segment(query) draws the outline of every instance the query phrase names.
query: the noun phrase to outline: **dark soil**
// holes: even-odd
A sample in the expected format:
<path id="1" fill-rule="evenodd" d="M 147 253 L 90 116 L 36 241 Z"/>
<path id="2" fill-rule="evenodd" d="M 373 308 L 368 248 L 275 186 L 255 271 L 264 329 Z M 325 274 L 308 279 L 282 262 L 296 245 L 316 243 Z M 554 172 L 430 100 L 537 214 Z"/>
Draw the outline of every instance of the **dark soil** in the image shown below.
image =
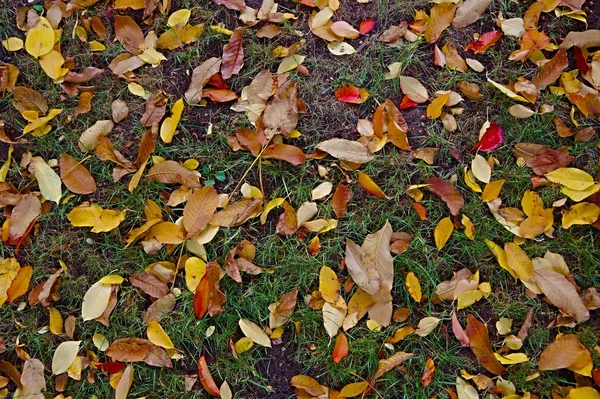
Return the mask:
<path id="1" fill-rule="evenodd" d="M 272 347 L 270 358 L 262 359 L 257 362 L 257 370 L 263 377 L 267 379 L 267 385 L 272 388 L 272 392 L 268 393 L 259 387 L 255 385 L 250 384 L 240 390 L 241 397 L 249 399 L 286 399 L 294 396 L 294 388 L 290 386 L 289 382 L 293 376 L 303 374 L 301 365 L 296 362 L 294 355 L 298 350 L 292 345 L 280 345 Z"/>

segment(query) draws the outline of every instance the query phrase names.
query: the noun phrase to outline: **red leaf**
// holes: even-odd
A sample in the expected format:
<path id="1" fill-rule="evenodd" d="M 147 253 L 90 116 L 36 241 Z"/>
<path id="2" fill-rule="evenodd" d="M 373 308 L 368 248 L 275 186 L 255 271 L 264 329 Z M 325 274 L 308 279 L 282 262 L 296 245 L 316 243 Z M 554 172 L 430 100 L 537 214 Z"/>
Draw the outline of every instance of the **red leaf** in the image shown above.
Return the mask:
<path id="1" fill-rule="evenodd" d="M 364 35 L 370 32 L 374 29 L 375 25 L 375 22 L 373 18 L 368 18 L 360 22 L 359 28 L 359 32 Z"/>
<path id="2" fill-rule="evenodd" d="M 586 58 L 579 47 L 574 47 L 574 57 L 576 65 L 579 70 L 581 70 L 582 74 L 586 74 L 588 72 L 589 68 Z"/>
<path id="3" fill-rule="evenodd" d="M 344 357 L 348 356 L 348 342 L 346 337 L 344 333 L 340 333 L 336 339 L 335 347 L 332 353 L 333 360 L 338 364 Z"/>
<path id="4" fill-rule="evenodd" d="M 369 95 L 369 93 L 365 90 L 352 85 L 346 85 L 336 90 L 335 95 L 338 100 L 343 102 L 356 104 L 360 104 L 365 102 Z"/>
<path id="5" fill-rule="evenodd" d="M 592 373 L 593 379 L 595 381 L 596 385 L 600 386 L 600 368 L 595 368 Z"/>
<path id="6" fill-rule="evenodd" d="M 404 96 L 399 104 L 399 108 L 402 109 L 406 109 L 414 107 L 418 105 L 419 104 L 411 100 L 405 95 Z"/>
<path id="7" fill-rule="evenodd" d="M 218 89 L 224 89 L 222 90 L 229 89 L 229 88 L 227 84 L 220 73 L 219 73 L 212 75 L 206 83 L 205 86 L 212 86 Z"/>
<path id="8" fill-rule="evenodd" d="M 101 363 L 95 363 L 95 366 L 99 369 L 110 374 L 115 374 L 119 372 L 124 369 L 125 369 L 126 365 L 125 363 L 115 362 L 105 362 Z"/>
<path id="9" fill-rule="evenodd" d="M 221 397 L 219 389 L 214 381 L 209 369 L 204 355 L 202 355 L 198 361 L 198 373 L 200 378 L 200 382 L 209 394 L 215 397 Z"/>
<path id="10" fill-rule="evenodd" d="M 228 44 L 224 46 L 221 68 L 221 74 L 224 79 L 228 79 L 232 76 L 238 74 L 242 67 L 244 62 L 243 39 L 243 35 L 244 27 L 237 27 L 231 36 Z"/>
<path id="11" fill-rule="evenodd" d="M 481 54 L 483 53 L 497 42 L 502 35 L 501 31 L 490 31 L 492 32 L 487 32 L 481 35 L 478 40 L 476 40 L 470 43 L 465 47 L 465 51 L 469 50 L 473 50 L 475 54 Z"/>
<path id="12" fill-rule="evenodd" d="M 475 150 L 479 151 L 488 152 L 493 150 L 499 147 L 504 142 L 504 138 L 502 129 L 499 125 L 495 123 L 491 123 L 484 134 L 479 141 L 475 146 L 472 151 Z"/>

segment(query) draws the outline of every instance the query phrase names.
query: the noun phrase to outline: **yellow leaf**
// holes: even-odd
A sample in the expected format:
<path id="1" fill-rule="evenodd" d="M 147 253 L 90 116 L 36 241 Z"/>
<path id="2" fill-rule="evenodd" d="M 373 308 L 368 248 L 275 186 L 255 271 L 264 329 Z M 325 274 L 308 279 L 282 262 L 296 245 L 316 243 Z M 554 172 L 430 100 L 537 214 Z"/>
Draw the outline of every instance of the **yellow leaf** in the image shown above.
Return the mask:
<path id="1" fill-rule="evenodd" d="M 2 41 L 2 44 L 4 48 L 8 51 L 17 51 L 22 49 L 24 45 L 23 40 L 17 37 L 10 37 Z"/>
<path id="2" fill-rule="evenodd" d="M 425 317 L 419 321 L 417 329 L 414 333 L 419 336 L 424 337 L 430 334 L 439 324 L 441 320 L 435 317 Z"/>
<path id="3" fill-rule="evenodd" d="M 268 216 L 269 212 L 276 207 L 279 207 L 285 200 L 285 198 L 279 197 L 280 198 L 275 198 L 270 201 L 266 204 L 262 213 L 260 217 L 261 224 L 265 224 Z"/>
<path id="4" fill-rule="evenodd" d="M 486 239 L 485 241 L 488 247 L 496 258 L 500 266 L 511 274 L 512 277 L 516 279 L 517 277 L 516 273 L 509 267 L 507 259 L 506 253 L 503 248 L 499 246 L 492 241 Z"/>
<path id="5" fill-rule="evenodd" d="M 57 375 L 66 372 L 70 365 L 74 362 L 77 357 L 77 352 L 79 351 L 80 341 L 67 341 L 60 344 L 57 348 L 53 356 L 52 365 L 52 374 Z"/>
<path id="6" fill-rule="evenodd" d="M 181 9 L 172 13 L 169 17 L 167 23 L 167 25 L 171 27 L 176 27 L 174 26 L 179 25 L 183 26 L 187 24 L 191 15 L 191 11 L 188 9 Z"/>
<path id="7" fill-rule="evenodd" d="M 39 17 L 39 21 L 37 25 L 32 28 L 28 31 L 25 43 L 26 51 L 36 59 L 48 53 L 53 49 L 55 42 L 55 33 L 49 21 L 43 17 Z"/>
<path id="8" fill-rule="evenodd" d="M 142 53 L 138 54 L 138 58 L 146 63 L 151 65 L 155 67 L 159 65 L 163 61 L 167 59 L 164 55 L 152 47 L 146 47 L 142 46 Z"/>
<path id="9" fill-rule="evenodd" d="M 327 45 L 329 51 L 333 54 L 338 56 L 349 55 L 356 53 L 356 51 L 353 46 L 345 42 L 332 42 Z"/>
<path id="10" fill-rule="evenodd" d="M 366 390 L 368 386 L 368 382 L 359 382 L 353 383 L 344 386 L 340 392 L 337 396 L 341 398 L 350 398 L 355 397 L 361 394 Z"/>
<path id="11" fill-rule="evenodd" d="M 522 96 L 517 94 L 511 90 L 504 86 L 488 78 L 488 82 L 495 86 L 497 88 L 504 94 L 510 98 L 513 99 L 524 102 L 528 102 L 529 104 L 529 100 L 528 100 Z"/>
<path id="12" fill-rule="evenodd" d="M 201 259 L 197 257 L 191 257 L 186 260 L 185 265 L 185 275 L 186 285 L 191 292 L 195 292 L 202 278 L 206 273 L 206 263 Z"/>
<path id="13" fill-rule="evenodd" d="M 265 347 L 271 347 L 271 342 L 269 336 L 257 325 L 251 321 L 247 319 L 240 319 L 239 322 L 240 329 L 241 329 L 245 336 L 249 338 L 255 343 Z"/>
<path id="14" fill-rule="evenodd" d="M 584 203 L 575 204 L 569 209 L 564 212 L 562 216 L 562 227 L 567 229 L 574 225 L 585 225 L 594 223 L 600 215 L 600 206 L 593 203 L 583 202 Z"/>
<path id="15" fill-rule="evenodd" d="M 427 115 L 429 119 L 436 119 L 440 117 L 442 113 L 442 108 L 447 104 L 450 97 L 450 92 L 437 97 L 428 105 L 427 110 Z"/>
<path id="16" fill-rule="evenodd" d="M 600 183 L 596 183 L 584 190 L 574 190 L 564 187 L 560 191 L 567 196 L 575 202 L 579 202 L 597 192 L 600 191 Z"/>
<path id="17" fill-rule="evenodd" d="M 490 183 L 491 173 L 492 171 L 490 166 L 484 157 L 478 154 L 476 154 L 471 164 L 472 171 L 475 177 L 480 181 L 486 183 Z"/>
<path id="18" fill-rule="evenodd" d="M 543 208 L 543 204 L 542 200 L 537 193 L 532 191 L 528 190 L 524 194 L 521 203 L 522 208 L 524 213 L 529 217 L 534 216 L 536 208 Z"/>
<path id="19" fill-rule="evenodd" d="M 311 191 L 311 197 L 312 201 L 322 199 L 331 193 L 333 187 L 332 183 L 328 182 L 324 182 L 320 184 L 317 187 Z"/>
<path id="20" fill-rule="evenodd" d="M 7 158 L 1 168 L 0 166 L 0 182 L 5 182 L 10 166 L 11 162 L 11 157 L 14 150 L 13 146 L 11 144 L 7 152 Z"/>
<path id="21" fill-rule="evenodd" d="M 236 342 L 234 346 L 237 354 L 240 354 L 248 350 L 252 347 L 254 343 L 251 339 L 247 337 L 243 337 Z"/>
<path id="22" fill-rule="evenodd" d="M 99 333 L 94 333 L 93 337 L 92 338 L 94 345 L 98 350 L 104 352 L 108 348 L 110 343 L 109 342 L 107 338 L 103 335 Z"/>
<path id="23" fill-rule="evenodd" d="M 585 190 L 594 185 L 594 178 L 585 171 L 575 168 L 559 168 L 545 174 L 545 177 L 552 182 L 561 184 L 570 189 L 580 191 Z"/>
<path id="24" fill-rule="evenodd" d="M 19 272 L 20 268 L 19 264 L 15 258 L 8 258 L 0 261 L 0 307 L 8 298 L 7 291 L 8 291 Z"/>
<path id="25" fill-rule="evenodd" d="M 128 84 L 128 88 L 131 93 L 137 96 L 145 98 L 146 94 L 145 90 L 142 86 L 137 83 L 133 82 L 132 82 Z"/>
<path id="26" fill-rule="evenodd" d="M 454 229 L 454 227 L 450 217 L 445 217 L 447 218 L 442 219 L 435 228 L 434 233 L 434 237 L 436 246 L 440 251 L 444 247 L 451 235 Z"/>
<path id="27" fill-rule="evenodd" d="M 94 52 L 98 52 L 103 51 L 106 49 L 105 45 L 99 42 L 99 41 L 94 40 L 88 43 L 91 51 Z"/>
<path id="28" fill-rule="evenodd" d="M 40 65 L 47 75 L 54 80 L 57 80 L 68 72 L 68 68 L 61 68 L 64 63 L 64 59 L 61 53 L 55 50 L 53 50 L 45 55 L 40 57 L 39 61 Z"/>
<path id="29" fill-rule="evenodd" d="M 381 326 L 377 321 L 370 319 L 368 320 L 367 320 L 366 324 L 369 330 L 373 332 L 380 332 L 382 327 Z"/>
<path id="30" fill-rule="evenodd" d="M 496 328 L 498 332 L 499 335 L 506 335 L 511 331 L 512 325 L 513 320 L 512 319 L 501 317 L 496 323 Z"/>
<path id="31" fill-rule="evenodd" d="M 421 286 L 419 280 L 413 272 L 408 272 L 406 279 L 406 286 L 408 290 L 410 295 L 417 303 L 421 302 L 422 298 L 422 293 Z"/>
<path id="32" fill-rule="evenodd" d="M 102 315 L 108 305 L 112 289 L 111 285 L 110 285 L 97 282 L 92 285 L 84 295 L 83 300 L 81 313 L 84 321 L 92 320 Z"/>
<path id="33" fill-rule="evenodd" d="M 484 295 L 481 290 L 477 289 L 478 290 L 471 290 L 465 291 L 460 294 L 457 299 L 457 308 L 458 310 L 466 308 L 470 306 L 481 299 Z"/>
<path id="34" fill-rule="evenodd" d="M 489 282 L 483 282 L 478 285 L 478 289 L 483 293 L 484 298 L 487 298 L 491 292 L 491 286 Z"/>
<path id="35" fill-rule="evenodd" d="M 35 175 L 41 193 L 47 200 L 55 202 L 58 204 L 62 194 L 60 177 L 54 171 L 41 157 L 32 157 L 32 163 L 35 171 Z"/>
<path id="36" fill-rule="evenodd" d="M 101 283 L 110 285 L 115 284 L 121 285 L 124 280 L 124 278 L 118 275 L 108 275 L 99 280 L 100 284 Z"/>
<path id="37" fill-rule="evenodd" d="M 234 32 L 230 30 L 225 28 L 218 25 L 211 25 L 210 27 L 214 32 L 224 34 L 228 36 L 231 36 L 233 33 Z"/>
<path id="38" fill-rule="evenodd" d="M 170 338 L 163 329 L 160 324 L 156 321 L 153 320 L 148 322 L 147 335 L 148 339 L 154 344 L 163 348 L 168 349 L 173 349 L 174 346 Z"/>
<path id="39" fill-rule="evenodd" d="M 302 64 L 306 57 L 302 55 L 295 54 L 284 58 L 281 62 L 277 70 L 277 74 L 282 74 L 286 72 L 290 71 L 296 68 Z"/>
<path id="40" fill-rule="evenodd" d="M 402 340 L 411 334 L 415 332 L 414 328 L 411 326 L 406 326 L 397 329 L 392 336 L 386 339 L 386 343 L 389 343 L 394 344 Z"/>
<path id="41" fill-rule="evenodd" d="M 469 217 L 463 214 L 461 222 L 462 224 L 465 228 L 465 234 L 470 240 L 474 240 L 475 236 L 475 227 L 471 221 Z"/>
<path id="42" fill-rule="evenodd" d="M 503 355 L 497 354 L 499 353 L 494 353 L 495 358 L 502 364 L 508 365 L 522 363 L 529 361 L 529 357 L 526 354 L 522 353 L 511 353 Z"/>
<path id="43" fill-rule="evenodd" d="M 183 164 L 183 166 L 190 170 L 195 170 L 197 169 L 199 165 L 199 161 L 198 161 L 195 159 L 187 159 Z"/>
<path id="44" fill-rule="evenodd" d="M 505 178 L 500 180 L 492 181 L 488 183 L 485 187 L 481 196 L 482 202 L 488 202 L 498 198 L 499 195 L 504 183 L 505 183 Z"/>
<path id="45" fill-rule="evenodd" d="M 35 136 L 42 136 L 47 133 L 50 129 L 45 130 L 38 134 L 37 135 L 38 129 L 44 129 L 44 125 L 49 128 L 50 127 L 45 125 L 52 119 L 62 112 L 62 109 L 51 109 L 46 116 L 35 119 L 30 122 L 23 130 L 23 134 L 31 132 Z"/>
<path id="46" fill-rule="evenodd" d="M 160 136 L 164 143 L 171 143 L 172 139 L 180 119 L 184 106 L 183 99 L 180 99 L 175 102 L 171 110 L 171 116 L 166 118 L 163 122 L 160 129 Z"/>
<path id="47" fill-rule="evenodd" d="M 591 387 L 582 387 L 578 388 L 570 389 L 567 399 L 600 399 L 600 393 L 595 389 Z"/>
<path id="48" fill-rule="evenodd" d="M 55 307 L 52 306 L 48 307 L 48 308 L 50 316 L 49 328 L 52 333 L 56 335 L 61 335 L 63 332 L 63 321 L 62 317 L 60 313 Z"/>
<path id="49" fill-rule="evenodd" d="M 330 268 L 326 266 L 323 266 L 320 271 L 319 282 L 319 290 L 324 300 L 330 303 L 335 305 L 340 299 L 339 288 L 340 290 L 340 283 L 335 272 Z"/>
<path id="50" fill-rule="evenodd" d="M 95 203 L 91 205 L 82 205 L 73 209 L 67 216 L 67 217 L 74 227 L 93 227 L 92 232 L 97 233 L 110 231 L 118 226 L 125 219 L 125 212 L 116 210 L 105 210 Z"/>
<path id="51" fill-rule="evenodd" d="M 526 287 L 537 294 L 541 294 L 541 291 L 535 282 L 535 273 L 531 259 L 528 256 L 518 245 L 512 242 L 505 243 L 504 249 L 506 253 L 507 261 L 508 266 L 513 270 L 519 279 L 523 282 Z"/>
<path id="52" fill-rule="evenodd" d="M 465 167 L 464 171 L 464 178 L 465 182 L 469 188 L 470 188 L 475 192 L 481 193 L 482 191 L 481 187 L 477 184 L 475 176 L 473 174 L 472 170 L 469 169 Z"/>

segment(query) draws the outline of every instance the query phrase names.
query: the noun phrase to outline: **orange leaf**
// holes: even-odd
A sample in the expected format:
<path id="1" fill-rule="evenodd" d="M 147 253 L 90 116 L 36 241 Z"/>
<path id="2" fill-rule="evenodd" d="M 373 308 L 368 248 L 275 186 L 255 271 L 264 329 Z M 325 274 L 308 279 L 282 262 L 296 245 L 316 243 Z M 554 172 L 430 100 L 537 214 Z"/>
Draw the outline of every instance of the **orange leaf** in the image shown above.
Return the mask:
<path id="1" fill-rule="evenodd" d="M 67 189 L 76 194 L 80 194 L 84 195 L 93 193 L 96 189 L 96 184 L 94 179 L 87 168 L 68 154 L 62 154 L 59 162 L 61 178 Z"/>
<path id="2" fill-rule="evenodd" d="M 430 11 L 430 18 L 424 33 L 425 38 L 429 44 L 436 42 L 440 37 L 442 33 L 452 23 L 456 11 L 457 5 L 451 2 L 436 4 Z"/>
<path id="3" fill-rule="evenodd" d="M 114 15 L 115 23 L 115 32 L 116 38 L 120 41 L 124 48 L 132 54 L 135 55 L 139 54 L 139 46 L 144 43 L 144 35 L 138 24 L 129 16 L 124 16 Z"/>
<path id="4" fill-rule="evenodd" d="M 444 180 L 436 177 L 432 177 L 425 181 L 425 184 L 429 185 L 425 188 L 435 194 L 445 201 L 453 216 L 458 215 L 464 204 L 464 199 L 460 194 L 454 187 Z"/>
<path id="5" fill-rule="evenodd" d="M 275 159 L 282 160 L 288 162 L 293 165 L 300 165 L 304 163 L 306 159 L 305 155 L 301 149 L 295 146 L 284 144 L 274 144 L 267 147 L 262 156 L 262 157 L 266 159 Z"/>
<path id="6" fill-rule="evenodd" d="M 499 375 L 504 374 L 506 370 L 497 360 L 494 355 L 493 349 L 489 340 L 488 331 L 486 325 L 478 320 L 472 315 L 467 315 L 467 322 L 466 333 L 469 339 L 471 350 L 483 367 L 493 374 Z"/>
<path id="7" fill-rule="evenodd" d="M 347 205 L 352 195 L 352 191 L 346 184 L 341 183 L 337 186 L 332 198 L 331 203 L 334 212 L 338 218 L 344 217 L 347 211 Z"/>
<path id="8" fill-rule="evenodd" d="M 183 212 L 183 223 L 184 227 L 188 233 L 188 237 L 192 237 L 198 234 L 204 230 L 217 209 L 218 201 L 218 195 L 213 186 L 206 186 L 191 194 Z"/>
<path id="9" fill-rule="evenodd" d="M 435 366 L 434 362 L 432 358 L 429 358 L 426 362 L 425 368 L 422 376 L 420 380 L 422 387 L 426 387 L 432 383 L 433 379 L 433 375 L 435 371 Z"/>
<path id="10" fill-rule="evenodd" d="M 204 355 L 202 355 L 198 361 L 198 373 L 200 378 L 200 382 L 209 394 L 215 397 L 220 397 L 220 393 L 219 389 L 214 381 L 209 369 Z"/>
<path id="11" fill-rule="evenodd" d="M 422 205 L 416 202 L 412 202 L 413 207 L 417 213 L 421 220 L 428 220 L 427 215 L 427 209 Z"/>
<path id="12" fill-rule="evenodd" d="M 359 171 L 358 174 L 358 183 L 370 194 L 378 198 L 385 199 L 389 199 L 385 193 L 381 189 L 368 175 Z"/>
<path id="13" fill-rule="evenodd" d="M 336 339 L 335 346 L 332 353 L 333 360 L 338 364 L 344 357 L 348 356 L 348 341 L 344 333 L 340 333 Z"/>
<path id="14" fill-rule="evenodd" d="M 321 385 L 314 378 L 304 375 L 296 375 L 290 380 L 290 385 L 303 390 L 310 395 L 315 396 L 319 396 L 325 394 L 325 391 Z"/>

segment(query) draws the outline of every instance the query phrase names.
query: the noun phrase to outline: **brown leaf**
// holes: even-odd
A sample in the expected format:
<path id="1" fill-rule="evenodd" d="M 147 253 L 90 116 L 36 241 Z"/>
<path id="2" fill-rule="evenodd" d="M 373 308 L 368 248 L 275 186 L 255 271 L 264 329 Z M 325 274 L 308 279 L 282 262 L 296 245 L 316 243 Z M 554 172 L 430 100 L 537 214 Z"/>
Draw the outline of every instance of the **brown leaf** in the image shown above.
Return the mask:
<path id="1" fill-rule="evenodd" d="M 169 184 L 173 184 L 177 183 L 190 188 L 200 188 L 199 177 L 193 172 L 186 168 L 178 162 L 167 160 L 151 167 L 147 174 L 148 180 Z"/>
<path id="2" fill-rule="evenodd" d="M 151 126 L 155 123 L 160 122 L 166 113 L 166 106 L 168 98 L 163 91 L 160 91 L 151 95 L 146 102 L 146 107 L 145 111 L 140 120 L 143 126 L 147 127 Z"/>
<path id="3" fill-rule="evenodd" d="M 557 80 L 568 65 L 568 62 L 566 50 L 561 48 L 557 52 L 554 57 L 544 64 L 533 79 L 533 83 L 539 88 L 547 87 L 553 83 Z"/>
<path id="4" fill-rule="evenodd" d="M 105 70 L 99 68 L 91 67 L 87 67 L 81 72 L 76 72 L 70 71 L 66 74 L 64 78 L 64 82 L 73 83 L 86 83 L 90 81 L 103 72 Z"/>
<path id="5" fill-rule="evenodd" d="M 228 79 L 238 74 L 242 67 L 244 62 L 243 37 L 244 27 L 237 27 L 234 31 L 230 38 L 228 44 L 224 46 L 223 51 L 222 63 L 220 71 L 223 79 Z"/>
<path id="6" fill-rule="evenodd" d="M 252 263 L 255 257 L 256 251 L 255 246 L 247 240 L 242 240 L 242 242 L 230 250 L 226 258 L 225 269 L 226 272 L 235 282 L 242 283 L 240 272 L 243 271 L 253 275 L 261 273 L 262 269 Z"/>
<path id="7" fill-rule="evenodd" d="M 426 180 L 425 184 L 429 185 L 425 188 L 440 197 L 447 205 L 451 212 L 451 214 L 455 216 L 458 215 L 464 204 L 464 199 L 460 194 L 454 187 L 444 180 L 436 177 L 433 177 Z"/>
<path id="8" fill-rule="evenodd" d="M 147 356 L 152 346 L 154 346 L 151 342 L 145 339 L 137 338 L 116 339 L 106 350 L 106 354 L 115 361 L 126 362 L 136 362 L 143 361 Z"/>
<path id="9" fill-rule="evenodd" d="M 212 396 L 217 397 L 221 397 L 220 392 L 211 374 L 206 360 L 203 354 L 198 361 L 198 373 L 201 383 L 208 393 Z"/>
<path id="10" fill-rule="evenodd" d="M 170 359 L 164 349 L 158 346 L 152 344 L 148 353 L 148 354 L 144 360 L 144 362 L 151 366 L 172 368 L 172 364 Z"/>
<path id="11" fill-rule="evenodd" d="M 362 164 L 371 161 L 374 157 L 365 146 L 358 142 L 345 139 L 333 138 L 319 143 L 316 147 L 318 150 L 323 151 L 334 157 L 344 161 Z"/>
<path id="12" fill-rule="evenodd" d="M 582 357 L 591 359 L 588 349 L 583 345 L 581 343 L 578 336 L 574 334 L 567 334 L 558 337 L 544 349 L 540 356 L 538 364 L 539 370 L 556 370 L 570 367 L 579 362 Z M 585 366 L 584 362 L 581 366 Z"/>
<path id="13" fill-rule="evenodd" d="M 429 44 L 436 42 L 440 37 L 442 33 L 452 22 L 454 18 L 457 6 L 451 2 L 437 4 L 430 9 L 430 18 L 425 30 L 424 35 L 425 38 Z"/>
<path id="14" fill-rule="evenodd" d="M 246 5 L 244 0 L 213 0 L 214 3 L 218 5 L 222 5 L 229 9 L 240 11 L 242 11 L 245 9 Z"/>
<path id="15" fill-rule="evenodd" d="M 142 317 L 142 321 L 147 325 L 150 321 L 154 321 L 158 322 L 165 316 L 173 310 L 175 305 L 176 301 L 174 294 L 170 293 L 158 299 L 151 305 L 148 308 L 144 313 Z"/>
<path id="16" fill-rule="evenodd" d="M 44 399 L 44 396 L 41 391 L 46 389 L 46 381 L 44 375 L 44 365 L 39 359 L 29 359 L 25 361 L 21 378 L 22 388 L 21 395 L 29 399 Z"/>
<path id="17" fill-rule="evenodd" d="M 268 24 L 264 26 L 257 30 L 256 35 L 259 38 L 266 38 L 264 37 L 271 39 L 276 36 L 282 33 L 283 29 L 276 25 L 272 24 Z"/>
<path id="18" fill-rule="evenodd" d="M 304 163 L 306 159 L 305 155 L 301 149 L 295 146 L 284 144 L 273 144 L 266 148 L 266 149 L 263 153 L 262 158 L 269 159 L 277 159 L 285 161 L 290 163 L 293 165 L 300 165 Z"/>
<path id="19" fill-rule="evenodd" d="M 90 194 L 96 191 L 96 184 L 94 179 L 87 168 L 68 154 L 62 154 L 59 162 L 61 178 L 67 189 L 76 194 Z"/>
<path id="20" fill-rule="evenodd" d="M 261 117 L 264 125 L 264 135 L 269 142 L 276 134 L 280 134 L 286 136 L 296 127 L 298 120 L 298 108 L 297 93 L 298 85 L 296 81 L 289 80 L 277 89 L 277 90 L 272 98 L 268 103 Z"/>
<path id="21" fill-rule="evenodd" d="M 144 271 L 136 276 L 129 277 L 130 283 L 134 286 L 139 288 L 147 294 L 154 298 L 160 298 L 168 294 L 169 291 L 166 283 L 165 283 L 152 274 Z"/>
<path id="22" fill-rule="evenodd" d="M 12 240 L 17 240 L 26 234 L 31 223 L 39 217 L 41 212 L 41 204 L 38 198 L 30 193 L 23 196 L 20 202 L 13 208 L 8 229 L 9 237 Z"/>
<path id="23" fill-rule="evenodd" d="M 290 385 L 303 390 L 310 395 L 316 397 L 325 394 L 325 391 L 321 385 L 314 378 L 304 375 L 297 375 L 291 378 Z"/>
<path id="24" fill-rule="evenodd" d="M 117 294 L 119 287 L 120 286 L 116 284 L 112 286 L 108 304 L 104 311 L 101 315 L 94 319 L 95 320 L 106 326 L 110 325 L 109 319 L 112 312 L 116 306 L 118 301 Z"/>
<path id="25" fill-rule="evenodd" d="M 132 54 L 136 55 L 140 53 L 139 46 L 144 43 L 144 35 L 141 29 L 135 21 L 129 16 L 114 15 L 115 23 L 115 32 L 116 38 L 120 41 L 124 48 Z"/>
<path id="26" fill-rule="evenodd" d="M 187 232 L 187 237 L 192 237 L 202 232 L 205 228 L 217 209 L 218 201 L 218 195 L 214 187 L 210 186 L 206 186 L 194 192 L 189 198 L 183 212 L 183 225 Z"/>
<path id="27" fill-rule="evenodd" d="M 280 216 L 276 229 L 277 233 L 284 235 L 293 235 L 296 231 L 298 227 L 298 224 L 296 212 L 290 204 L 285 200 L 281 205 L 285 211 Z"/>
<path id="28" fill-rule="evenodd" d="M 432 381 L 433 383 L 433 375 L 435 371 L 435 366 L 434 362 L 432 358 L 429 358 L 426 362 L 425 368 L 424 369 L 423 374 L 420 380 L 422 387 L 426 387 L 431 384 Z"/>
<path id="29" fill-rule="evenodd" d="M 389 371 L 391 370 L 405 361 L 415 356 L 415 353 L 398 352 L 386 359 L 379 360 L 378 368 L 375 374 L 371 379 L 369 383 L 372 387 L 378 378 L 379 378 Z"/>
<path id="30" fill-rule="evenodd" d="M 134 369 L 133 365 L 128 365 L 125 369 L 123 373 L 120 378 L 116 388 L 115 389 L 115 399 L 126 399 L 134 379 Z"/>
<path id="31" fill-rule="evenodd" d="M 129 112 L 129 108 L 126 102 L 120 99 L 117 99 L 112 102 L 111 106 L 112 118 L 114 122 L 114 123 L 118 123 L 128 116 Z"/>
<path id="32" fill-rule="evenodd" d="M 152 129 L 145 132 L 140 141 L 137 158 L 133 163 L 138 166 L 146 163 L 146 161 L 155 150 L 156 144 L 156 139 L 158 135 L 157 125 L 153 125 Z"/>
<path id="33" fill-rule="evenodd" d="M 40 116 L 45 115 L 48 110 L 48 106 L 46 101 L 42 94 L 32 89 L 26 87 L 20 86 L 16 86 L 13 91 L 13 105 L 18 111 L 22 113 L 25 111 L 33 111 L 37 112 Z"/>
<path id="34" fill-rule="evenodd" d="M 530 308 L 524 322 L 519 331 L 517 335 L 517 337 L 523 340 L 527 337 L 529 328 L 532 326 L 532 320 L 533 316 L 534 308 Z"/>
<path id="35" fill-rule="evenodd" d="M 562 313 L 573 318 L 578 322 L 582 322 L 588 320 L 590 316 L 589 312 L 572 283 L 563 275 L 551 269 L 540 269 L 535 271 L 535 281 L 551 303 L 559 308 Z"/>
<path id="36" fill-rule="evenodd" d="M 255 217 L 260 213 L 262 201 L 261 199 L 252 198 L 246 199 L 231 204 L 214 215 L 208 223 L 214 226 L 229 227 L 236 227 L 244 223 L 249 219 Z"/>
<path id="37" fill-rule="evenodd" d="M 23 389 L 23 386 L 21 382 L 22 375 L 21 374 L 12 364 L 7 361 L 3 360 L 0 360 L 0 371 L 1 371 L 7 376 L 21 389 Z"/>
<path id="38" fill-rule="evenodd" d="M 83 92 L 80 96 L 78 102 L 78 104 L 75 110 L 73 115 L 73 119 L 75 119 L 78 115 L 88 113 L 91 109 L 92 106 L 91 101 L 94 96 L 94 94 L 90 92 Z"/>
<path id="39" fill-rule="evenodd" d="M 462 3 L 456 11 L 456 14 L 452 23 L 454 29 L 459 29 L 467 26 L 477 21 L 483 12 L 490 6 L 491 0 L 467 0 L 463 3 Z"/>
<path id="40" fill-rule="evenodd" d="M 493 374 L 499 375 L 504 374 L 506 370 L 496 359 L 490 342 L 486 325 L 478 320 L 472 315 L 467 315 L 467 325 L 465 331 L 469 339 L 471 350 L 483 367 Z"/>
<path id="41" fill-rule="evenodd" d="M 331 204 L 335 214 L 339 218 L 344 217 L 347 211 L 347 204 L 351 198 L 352 194 L 352 191 L 350 187 L 342 183 L 340 183 L 337 187 L 331 200 Z"/>
<path id="42" fill-rule="evenodd" d="M 202 63 L 193 70 L 190 85 L 185 93 L 185 97 L 189 104 L 194 104 L 200 102 L 202 95 L 202 89 L 212 76 L 219 72 L 221 65 L 221 58 L 212 57 Z"/>

